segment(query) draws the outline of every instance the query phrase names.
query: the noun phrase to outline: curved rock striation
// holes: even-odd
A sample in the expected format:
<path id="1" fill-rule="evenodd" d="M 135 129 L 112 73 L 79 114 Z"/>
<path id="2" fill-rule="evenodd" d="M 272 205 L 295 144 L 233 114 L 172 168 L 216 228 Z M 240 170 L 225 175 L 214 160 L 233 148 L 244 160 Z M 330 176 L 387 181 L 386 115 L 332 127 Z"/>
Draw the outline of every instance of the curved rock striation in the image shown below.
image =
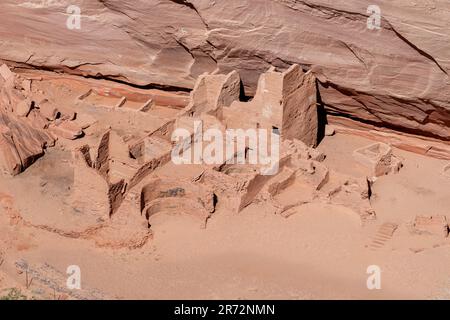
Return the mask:
<path id="1" fill-rule="evenodd" d="M 246 95 L 253 95 L 260 74 L 273 66 L 283 70 L 296 63 L 306 70 L 311 70 L 318 79 L 321 98 L 330 113 L 401 131 L 420 134 L 450 141 L 450 8 L 447 0 L 431 0 L 423 1 L 401 0 L 394 1 L 343 0 L 92 0 L 2 0 L 0 15 L 0 59 L 23 66 L 69 72 L 85 76 L 108 78 L 140 86 L 153 86 L 192 89 L 196 78 L 204 72 L 228 73 L 236 69 L 243 81 Z M 70 30 L 66 26 L 68 5 L 78 5 L 81 10 L 81 29 Z M 381 28 L 372 30 L 367 27 L 368 7 L 374 3 L 381 8 Z"/>

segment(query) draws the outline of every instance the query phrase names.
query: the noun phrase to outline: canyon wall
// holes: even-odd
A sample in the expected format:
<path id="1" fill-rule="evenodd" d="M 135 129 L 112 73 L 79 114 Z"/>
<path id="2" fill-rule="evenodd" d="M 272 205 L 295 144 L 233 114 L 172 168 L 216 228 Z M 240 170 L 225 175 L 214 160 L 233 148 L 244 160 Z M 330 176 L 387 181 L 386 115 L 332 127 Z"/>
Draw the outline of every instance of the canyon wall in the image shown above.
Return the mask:
<path id="1" fill-rule="evenodd" d="M 87 76 L 107 78 L 140 86 L 153 86 L 174 89 L 191 89 L 200 73 L 216 71 L 227 73 L 236 69 L 240 74 L 247 95 L 253 95 L 260 74 L 272 66 L 283 69 L 296 62 L 306 70 L 312 70 L 318 79 L 321 98 L 329 112 L 369 123 L 450 141 L 450 6 L 447 0 L 162 0 L 2 0 L 0 4 L 0 60 L 22 67 L 61 71 Z M 81 29 L 69 29 L 66 24 L 69 16 L 66 10 L 71 4 L 81 8 Z M 381 10 L 381 28 L 372 30 L 367 27 L 369 5 L 377 5 Z"/>

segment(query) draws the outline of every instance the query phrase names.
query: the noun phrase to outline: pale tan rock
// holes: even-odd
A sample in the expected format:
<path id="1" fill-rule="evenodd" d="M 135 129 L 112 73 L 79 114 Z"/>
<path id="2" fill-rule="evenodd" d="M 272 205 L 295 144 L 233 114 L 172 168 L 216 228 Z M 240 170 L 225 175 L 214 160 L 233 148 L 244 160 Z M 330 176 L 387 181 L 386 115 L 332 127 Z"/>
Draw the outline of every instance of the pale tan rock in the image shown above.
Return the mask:
<path id="1" fill-rule="evenodd" d="M 31 94 L 32 86 L 32 80 L 28 79 L 24 79 L 22 82 L 22 87 L 27 95 Z"/>
<path id="2" fill-rule="evenodd" d="M 88 97 L 94 92 L 92 91 L 94 90 L 90 89 L 88 91 L 84 93 L 77 97 L 78 100 L 83 100 Z"/>
<path id="3" fill-rule="evenodd" d="M 29 99 L 25 99 L 17 104 L 15 108 L 15 112 L 18 116 L 22 117 L 26 117 L 30 113 L 32 106 L 32 101 Z"/>
<path id="4" fill-rule="evenodd" d="M 135 212 L 131 210 L 130 206 L 126 205 L 123 205 L 117 215 L 111 218 L 109 223 L 92 236 L 92 238 L 97 246 L 99 247 L 111 249 L 119 249 L 126 248 L 131 250 L 141 248 L 150 240 L 151 240 L 152 232 L 146 220 L 144 224 L 145 217 L 141 217 L 139 211 Z"/>
<path id="5" fill-rule="evenodd" d="M 126 97 L 122 97 L 117 103 L 114 107 L 115 108 L 120 108 L 127 102 L 127 98 Z"/>
<path id="6" fill-rule="evenodd" d="M 360 178 L 354 178 L 334 172 L 334 177 L 333 182 L 328 184 L 322 189 L 328 202 L 334 205 L 340 205 L 354 210 L 360 217 L 362 223 L 376 218 L 376 213 L 370 203 L 371 185 L 366 179 Z"/>
<path id="7" fill-rule="evenodd" d="M 51 102 L 49 100 L 45 99 L 37 103 L 37 108 L 38 107 L 41 114 L 46 118 L 51 121 L 55 120 L 60 114 L 57 107 Z"/>
<path id="8" fill-rule="evenodd" d="M 329 180 L 329 171 L 327 167 L 319 162 L 310 160 L 297 159 L 293 160 L 292 165 L 298 168 L 297 173 L 297 177 L 303 181 L 307 182 L 310 185 L 316 190 L 320 190 Z"/>
<path id="9" fill-rule="evenodd" d="M 193 179 L 192 183 L 198 183 L 211 190 L 214 194 L 218 195 L 218 199 L 221 203 L 222 208 L 225 208 L 231 212 L 235 213 L 239 212 L 239 207 L 241 203 L 241 200 L 244 195 L 245 190 L 244 190 L 246 182 L 238 180 L 229 175 L 225 174 L 214 169 L 206 168 L 201 174 Z"/>
<path id="10" fill-rule="evenodd" d="M 149 100 L 145 102 L 139 110 L 139 111 L 143 112 L 146 112 L 150 110 L 154 105 L 154 103 L 153 99 L 149 99 Z"/>
<path id="11" fill-rule="evenodd" d="M 144 143 L 142 155 L 138 160 L 145 163 L 161 156 L 162 155 L 168 154 L 172 150 L 172 146 L 168 141 L 155 137 L 151 138 L 145 138 Z"/>
<path id="12" fill-rule="evenodd" d="M 398 224 L 389 222 L 386 222 L 381 225 L 373 237 L 369 245 L 367 246 L 372 250 L 378 250 L 384 247 L 388 241 L 392 239 L 395 233 L 398 228 Z"/>
<path id="13" fill-rule="evenodd" d="M 94 167 L 102 176 L 106 178 L 109 170 L 109 154 L 110 142 L 109 144 L 110 138 L 110 129 L 107 130 L 102 134 L 96 151 L 96 157 Z"/>
<path id="14" fill-rule="evenodd" d="M 277 132 L 281 133 L 281 138 L 290 140 L 297 139 L 302 141 L 309 146 L 316 146 L 318 141 L 318 134 L 319 126 L 317 104 L 316 80 L 313 74 L 309 72 L 305 74 L 298 65 L 294 65 L 284 72 L 278 72 L 272 69 L 261 75 L 258 83 L 258 87 L 254 98 L 249 102 L 234 101 L 229 108 L 222 108 L 223 114 L 223 118 L 229 128 L 245 128 L 266 129 L 268 133 Z"/>
<path id="15" fill-rule="evenodd" d="M 58 107 L 59 117 L 62 120 L 72 121 L 75 120 L 77 115 L 76 112 L 66 107 Z"/>
<path id="16" fill-rule="evenodd" d="M 14 75 L 11 71 L 7 65 L 3 64 L 0 67 L 0 75 L 3 79 L 4 80 L 9 80 L 7 79 L 14 76 Z"/>
<path id="17" fill-rule="evenodd" d="M 286 139 L 297 139 L 302 141 L 309 146 L 316 146 L 318 142 L 318 137 L 319 125 L 317 103 L 316 78 L 311 72 L 304 74 L 299 65 L 295 65 L 288 70 L 284 75 L 283 92 L 283 122 L 281 127 L 282 133 L 282 137 Z"/>
<path id="18" fill-rule="evenodd" d="M 13 75 L 13 76 L 8 77 L 0 88 L 0 105 L 5 111 L 12 112 L 16 110 L 17 105 L 28 98 L 22 92 L 20 87 L 16 85 L 17 76 Z"/>
<path id="19" fill-rule="evenodd" d="M 144 143 L 144 150 L 143 157 L 139 159 L 140 165 L 139 169 L 135 172 L 134 176 L 130 179 L 129 184 L 130 188 L 135 186 L 148 176 L 152 174 L 156 169 L 160 168 L 171 161 L 171 157 L 172 145 L 168 142 L 160 139 L 156 137 L 150 137 L 150 141 Z"/>
<path id="20" fill-rule="evenodd" d="M 330 125 L 326 125 L 325 130 L 325 135 L 328 136 L 333 136 L 336 132 L 335 128 L 334 127 Z"/>
<path id="21" fill-rule="evenodd" d="M 219 117 L 217 118 L 222 118 L 222 108 L 230 106 L 232 102 L 239 99 L 240 93 L 240 79 L 239 75 L 235 70 L 227 75 L 219 75 L 215 74 L 211 75 L 207 74 L 202 75 L 198 78 L 193 90 L 191 93 L 191 101 L 185 112 L 191 116 L 198 116 L 203 113 L 213 114 Z"/>
<path id="22" fill-rule="evenodd" d="M 282 141 L 282 153 L 292 155 L 294 159 L 298 159 L 313 160 L 318 162 L 322 162 L 326 158 L 325 154 L 317 149 L 309 147 L 303 142 L 297 139 L 292 139 L 294 140 Z"/>
<path id="23" fill-rule="evenodd" d="M 289 168 L 286 168 L 283 170 L 277 175 L 272 179 L 271 179 L 267 185 L 268 193 L 273 197 L 277 195 L 290 186 L 295 182 L 296 176 L 295 171 Z"/>
<path id="24" fill-rule="evenodd" d="M 129 150 L 128 146 L 125 142 L 122 137 L 112 130 L 109 137 L 108 159 L 109 163 L 108 176 L 108 181 L 112 184 L 116 183 L 122 180 L 125 181 L 129 181 L 133 176 L 139 168 L 139 165 L 132 160 L 129 155 Z"/>
<path id="25" fill-rule="evenodd" d="M 76 114 L 76 118 L 75 118 L 74 122 L 83 129 L 83 130 L 88 128 L 94 124 L 98 122 L 98 120 L 92 116 L 84 113 L 79 113 L 81 114 Z"/>
<path id="26" fill-rule="evenodd" d="M 108 155 L 109 159 L 113 159 L 117 160 L 121 162 L 126 162 L 129 158 L 130 160 L 128 146 L 123 139 L 123 137 L 119 135 L 116 131 L 112 130 L 110 132 L 109 142 L 109 146 Z"/>
<path id="27" fill-rule="evenodd" d="M 20 157 L 15 147 L 10 135 L 6 135 L 2 133 L 0 136 L 0 168 L 3 174 L 15 175 L 19 174 L 22 170 L 22 166 Z"/>
<path id="28" fill-rule="evenodd" d="M 40 129 L 45 129 L 48 127 L 49 123 L 49 121 L 42 115 L 38 109 L 32 109 L 27 116 L 27 119 L 32 126 L 37 128 Z"/>
<path id="29" fill-rule="evenodd" d="M 0 165 L 3 171 L 11 175 L 17 175 L 28 167 L 44 154 L 44 150 L 45 148 L 54 144 L 54 139 L 46 132 L 30 125 L 22 118 L 18 118 L 0 111 L 0 135 L 1 139 L 0 158 Z"/>
<path id="30" fill-rule="evenodd" d="M 332 122 L 337 132 L 347 134 L 368 138 L 368 139 L 381 142 L 386 143 L 396 148 L 434 158 L 446 160 L 450 160 L 450 145 L 434 139 L 421 137 L 392 130 L 380 130 L 380 128 L 375 126 L 341 117 L 327 115 L 327 120 Z"/>
<path id="31" fill-rule="evenodd" d="M 264 176 L 259 174 L 255 174 L 249 178 L 242 186 L 239 190 L 241 194 L 239 206 L 237 211 L 241 211 L 251 204 L 267 183 L 271 178 L 271 176 Z"/>

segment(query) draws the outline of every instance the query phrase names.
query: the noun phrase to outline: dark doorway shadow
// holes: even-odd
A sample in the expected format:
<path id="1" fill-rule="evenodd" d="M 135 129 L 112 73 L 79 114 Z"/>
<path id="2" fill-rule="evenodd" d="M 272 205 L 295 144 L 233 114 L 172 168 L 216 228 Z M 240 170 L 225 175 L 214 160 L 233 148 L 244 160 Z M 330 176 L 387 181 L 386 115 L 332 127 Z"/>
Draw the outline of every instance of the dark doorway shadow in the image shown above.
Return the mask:
<path id="1" fill-rule="evenodd" d="M 317 102 L 317 108 L 318 124 L 318 128 L 317 145 L 318 143 L 318 146 L 325 136 L 325 128 L 328 123 L 327 119 L 327 115 L 326 111 L 325 106 L 321 97 L 320 91 L 319 88 L 319 81 L 316 81 Z"/>

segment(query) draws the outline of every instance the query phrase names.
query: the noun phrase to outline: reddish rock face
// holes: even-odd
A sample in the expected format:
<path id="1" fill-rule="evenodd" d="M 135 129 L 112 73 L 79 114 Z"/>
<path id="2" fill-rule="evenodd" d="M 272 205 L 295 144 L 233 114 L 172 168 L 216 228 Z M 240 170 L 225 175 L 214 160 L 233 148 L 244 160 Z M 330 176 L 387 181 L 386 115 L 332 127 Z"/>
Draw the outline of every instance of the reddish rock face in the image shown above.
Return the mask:
<path id="1" fill-rule="evenodd" d="M 78 3 L 81 10 L 81 29 L 70 30 L 66 27 L 68 6 L 74 1 L 35 1 L 3 0 L 0 15 L 0 58 L 35 67 L 42 67 L 84 75 L 101 76 L 140 85 L 152 84 L 188 88 L 193 88 L 197 76 L 206 71 L 210 72 L 219 69 L 223 74 L 237 69 L 244 82 L 246 94 L 253 94 L 260 74 L 272 65 L 281 68 L 297 63 L 312 71 L 320 81 L 320 94 L 329 111 L 396 129 L 450 140 L 450 83 L 448 75 L 450 67 L 450 42 L 448 0 L 437 0 L 413 4 L 406 0 L 391 1 L 385 0 L 377 1 L 381 14 L 381 29 L 367 28 L 369 0 L 313 0 L 305 2 L 290 0 L 233 0 L 221 1 L 199 0 L 180 1 L 170 0 L 125 0 L 85 1 Z"/>
<path id="2" fill-rule="evenodd" d="M 38 158 L 44 154 L 44 148 L 54 143 L 54 139 L 47 133 L 34 127 L 29 123 L 0 111 L 0 171 L 12 175 L 18 174 L 28 167 Z"/>

